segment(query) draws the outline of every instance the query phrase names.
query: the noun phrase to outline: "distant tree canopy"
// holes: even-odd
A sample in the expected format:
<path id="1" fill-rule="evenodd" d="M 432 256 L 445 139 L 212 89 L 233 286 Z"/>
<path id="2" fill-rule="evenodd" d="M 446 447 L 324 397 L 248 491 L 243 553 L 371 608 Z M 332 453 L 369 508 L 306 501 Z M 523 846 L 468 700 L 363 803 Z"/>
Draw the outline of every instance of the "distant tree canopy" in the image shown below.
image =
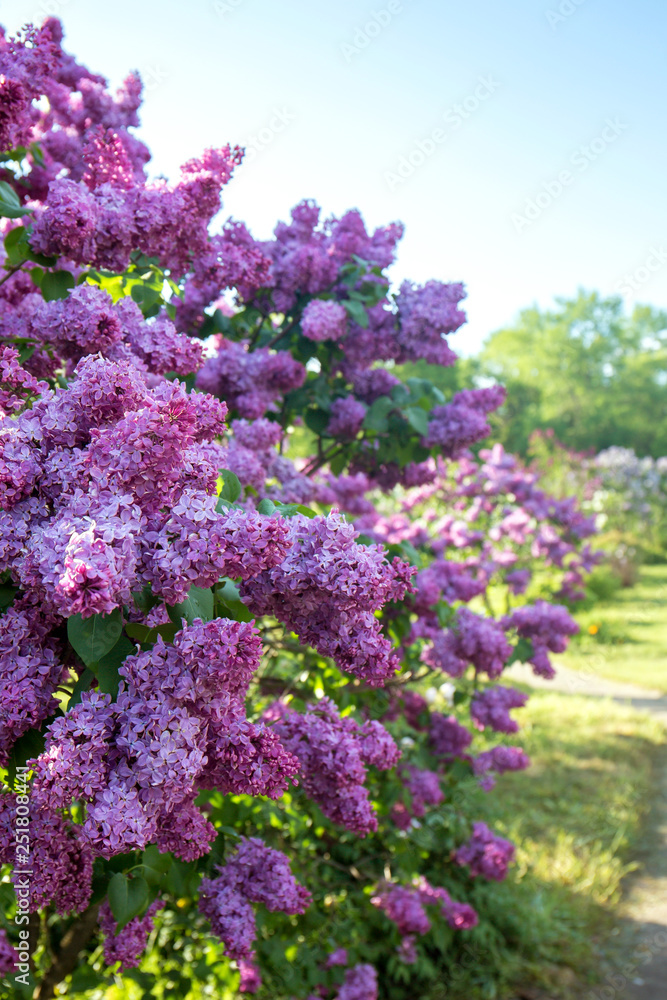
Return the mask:
<path id="1" fill-rule="evenodd" d="M 509 391 L 504 407 L 492 416 L 493 436 L 513 452 L 525 455 L 532 430 L 552 428 L 561 442 L 578 450 L 600 450 L 615 444 L 633 448 L 640 455 L 667 455 L 667 312 L 639 305 L 627 316 L 620 297 L 602 298 L 599 294 L 580 291 L 576 299 L 557 298 L 554 310 L 531 308 L 522 311 L 516 324 L 490 334 L 479 355 L 449 369 L 439 369 L 438 385 L 447 395 L 467 385 L 484 383 L 490 378 L 502 382 Z"/>

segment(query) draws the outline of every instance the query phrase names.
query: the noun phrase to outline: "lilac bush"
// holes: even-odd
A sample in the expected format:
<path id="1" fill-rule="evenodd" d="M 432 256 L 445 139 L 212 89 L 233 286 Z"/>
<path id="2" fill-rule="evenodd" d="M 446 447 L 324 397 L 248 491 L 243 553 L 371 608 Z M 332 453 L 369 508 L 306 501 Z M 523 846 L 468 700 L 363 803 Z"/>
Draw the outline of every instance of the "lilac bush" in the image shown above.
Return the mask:
<path id="1" fill-rule="evenodd" d="M 551 591 L 573 597 L 594 557 L 581 543 L 594 529 L 573 502 L 555 500 L 501 447 L 478 450 L 489 431 L 487 416 L 505 400 L 502 386 L 463 390 L 448 400 L 427 379 L 398 380 L 390 366 L 417 359 L 450 366 L 456 358 L 449 339 L 465 321 L 462 284 L 404 282 L 394 295 L 386 275 L 402 231 L 396 223 L 368 232 L 358 211 L 325 220 L 310 200 L 299 204 L 270 240 L 259 241 L 236 219 L 212 232 L 222 189 L 243 160 L 238 147 L 211 149 L 184 164 L 177 184 L 147 178 L 148 149 L 136 136 L 141 82 L 131 75 L 116 94 L 61 49 L 62 26 L 51 18 L 17 39 L 0 39 L 2 274 L 0 281 L 0 568 L 1 574 L 0 860 L 19 892 L 14 826 L 24 775 L 30 775 L 30 892 L 30 943 L 36 967 L 17 965 L 15 988 L 44 1000 L 66 978 L 75 992 L 139 965 L 148 940 L 159 942 L 161 968 L 183 966 L 173 944 L 183 917 L 193 936 L 188 950 L 213 950 L 215 965 L 188 964 L 178 973 L 184 994 L 206 975 L 211 990 L 232 988 L 261 996 L 360 1000 L 414 994 L 445 973 L 462 940 L 493 923 L 493 912 L 476 912 L 474 879 L 501 880 L 513 858 L 513 846 L 475 819 L 473 801 L 503 773 L 528 767 L 527 755 L 495 734 L 515 734 L 526 695 L 496 683 L 512 660 L 525 659 L 543 676 L 577 627 Z M 6 971 L 17 938 L 16 902 L 5 893 L 1 960 Z M 522 596 L 546 566 L 549 575 L 534 604 Z M 427 700 L 423 692 L 436 683 L 455 692 Z"/>

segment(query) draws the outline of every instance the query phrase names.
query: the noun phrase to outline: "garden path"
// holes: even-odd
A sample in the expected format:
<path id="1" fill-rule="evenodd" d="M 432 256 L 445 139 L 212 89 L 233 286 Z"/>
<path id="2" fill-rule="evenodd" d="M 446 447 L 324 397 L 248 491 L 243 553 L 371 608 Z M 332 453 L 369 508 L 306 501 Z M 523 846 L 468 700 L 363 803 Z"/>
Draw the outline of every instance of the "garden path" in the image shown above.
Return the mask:
<path id="1" fill-rule="evenodd" d="M 626 879 L 626 892 L 619 911 L 620 925 L 617 930 L 618 946 L 613 956 L 613 968 L 604 974 L 603 984 L 585 992 L 581 1000 L 667 1000 L 667 744 L 656 761 L 656 785 L 645 831 L 637 856 L 640 869 Z M 590 671 L 577 671 L 560 665 L 555 679 L 548 681 L 535 677 L 527 665 L 516 665 L 508 671 L 508 677 L 534 687 L 553 690 L 585 697 L 609 698 L 651 713 L 667 727 L 667 696 L 661 692 L 603 678 Z"/>

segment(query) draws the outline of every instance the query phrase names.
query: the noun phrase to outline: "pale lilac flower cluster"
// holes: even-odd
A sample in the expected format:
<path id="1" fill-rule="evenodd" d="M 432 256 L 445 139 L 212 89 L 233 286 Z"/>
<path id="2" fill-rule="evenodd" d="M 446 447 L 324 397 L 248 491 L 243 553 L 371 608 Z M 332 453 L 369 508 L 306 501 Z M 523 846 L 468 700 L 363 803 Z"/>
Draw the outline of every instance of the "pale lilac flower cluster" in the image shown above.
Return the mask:
<path id="1" fill-rule="evenodd" d="M 406 886 L 390 882 L 381 883 L 371 901 L 378 908 L 395 924 L 399 933 L 403 939 L 399 952 L 404 961 L 412 965 L 417 959 L 415 944 L 416 937 L 425 935 L 430 929 L 431 923 L 425 909 L 426 905 L 437 905 L 441 914 L 452 928 L 460 930 L 468 929 L 476 925 L 478 921 L 477 913 L 467 904 L 459 903 L 453 900 L 445 889 L 431 886 L 425 879 L 421 878 L 413 885 Z"/>
<path id="2" fill-rule="evenodd" d="M 340 303 L 333 300 L 325 300 L 315 299 L 310 301 L 303 312 L 301 320 L 301 329 L 304 336 L 313 341 L 340 340 L 344 335 L 346 331 L 347 314 L 344 308 Z"/>
<path id="3" fill-rule="evenodd" d="M 193 805 L 195 796 L 202 785 L 228 791 L 281 796 L 298 767 L 298 761 L 279 744 L 275 736 L 245 721 L 244 699 L 260 656 L 260 639 L 250 624 L 217 619 L 184 627 L 167 646 L 160 637 L 153 648 L 126 658 L 120 669 L 123 682 L 116 702 L 94 691 L 84 693 L 79 704 L 49 726 L 45 750 L 35 761 L 35 793 L 51 808 L 63 807 L 73 796 L 89 803 L 80 835 L 103 857 L 140 849 L 153 842 L 189 861 L 206 852 L 216 832 Z"/>
<path id="4" fill-rule="evenodd" d="M 104 937 L 104 954 L 105 962 L 110 966 L 120 961 L 120 970 L 124 970 L 138 966 L 147 943 L 148 937 L 153 928 L 155 914 L 165 906 L 164 902 L 156 899 L 148 908 L 145 914 L 141 917 L 135 917 L 118 932 L 117 925 L 106 899 L 100 907 L 99 916 L 99 924 Z"/>
<path id="5" fill-rule="evenodd" d="M 409 828 L 413 817 L 420 818 L 425 815 L 427 806 L 437 806 L 445 800 L 440 784 L 440 776 L 432 771 L 409 765 L 400 769 L 400 774 L 405 790 L 410 794 L 410 806 L 399 800 L 391 810 L 391 817 L 393 821 L 399 828 L 404 830 Z"/>
<path id="6" fill-rule="evenodd" d="M 450 403 L 434 407 L 431 412 L 428 432 L 424 439 L 424 444 L 428 447 L 437 447 L 444 458 L 457 458 L 472 444 L 483 439 L 489 435 L 490 429 L 487 419 L 488 414 L 499 407 L 505 399 L 506 393 L 502 385 L 482 389 L 462 390 L 454 395 Z"/>
<path id="7" fill-rule="evenodd" d="M 55 695 L 56 687 L 68 677 L 68 671 L 60 659 L 61 643 L 49 635 L 54 622 L 42 613 L 41 609 L 24 601 L 16 601 L 0 618 L 0 701 L 3 705 L 0 720 L 0 763 L 5 764 L 12 746 L 21 735 L 55 713 L 58 704 Z"/>
<path id="8" fill-rule="evenodd" d="M 301 714 L 277 702 L 266 714 L 267 721 L 273 721 L 273 726 L 285 748 L 300 761 L 299 775 L 304 792 L 314 800 L 332 821 L 362 836 L 377 829 L 377 818 L 364 784 L 367 774 L 366 766 L 370 765 L 386 771 L 397 764 L 400 753 L 392 737 L 380 723 L 372 721 L 359 725 L 351 717 L 342 718 L 333 702 L 325 698 Z"/>
<path id="9" fill-rule="evenodd" d="M 507 629 L 515 629 L 519 636 L 530 641 L 534 650 L 529 659 L 536 674 L 549 678 L 553 677 L 555 673 L 549 657 L 549 652 L 560 653 L 567 648 L 567 637 L 575 634 L 579 631 L 579 627 L 565 607 L 548 603 L 544 601 L 538 601 L 533 605 L 528 605 L 516 609 L 502 620 L 503 627 Z"/>
<path id="10" fill-rule="evenodd" d="M 460 677 L 470 663 L 475 667 L 476 672 L 484 672 L 491 678 L 496 678 L 502 673 L 504 666 L 512 651 L 501 626 L 494 619 L 483 617 L 464 607 L 457 610 L 454 622 L 437 648 L 438 666 L 453 677 Z"/>
<path id="11" fill-rule="evenodd" d="M 7 933 L 4 928 L 0 928 L 0 975 L 4 976 L 16 971 L 16 967 L 19 963 L 18 953 L 8 940 Z M 2 93 L 2 88 L 0 84 L 0 96 Z"/>
<path id="12" fill-rule="evenodd" d="M 30 879 L 22 879 L 19 868 L 11 876 L 15 886 L 25 893 L 27 880 L 28 903 L 31 913 L 51 904 L 58 914 L 80 913 L 86 906 L 91 895 L 93 870 L 93 853 L 80 835 L 80 828 L 69 823 L 58 810 L 51 809 L 36 796 L 32 796 L 30 808 Z M 13 793 L 0 793 L 0 864 L 15 865 L 16 835 L 15 827 L 17 802 Z"/>
<path id="13" fill-rule="evenodd" d="M 331 416 L 325 432 L 327 436 L 345 440 L 354 438 L 360 430 L 366 414 L 366 406 L 351 396 L 337 398 L 331 405 Z"/>
<path id="14" fill-rule="evenodd" d="M 488 751 L 484 751 L 472 759 L 473 769 L 474 774 L 480 778 L 480 785 L 486 791 L 491 790 L 495 784 L 494 774 L 502 774 L 506 772 L 524 770 L 530 766 L 530 759 L 522 748 L 500 745 Z"/>
<path id="15" fill-rule="evenodd" d="M 460 725 L 452 715 L 447 717 L 437 712 L 431 712 L 430 719 L 429 737 L 432 751 L 435 755 L 443 757 L 447 760 L 463 756 L 472 741 L 472 736 L 466 728 Z"/>
<path id="16" fill-rule="evenodd" d="M 199 893 L 199 909 L 209 921 L 213 932 L 224 942 L 227 956 L 240 960 L 253 960 L 254 954 L 252 947 L 256 933 L 254 910 L 251 904 L 261 903 L 270 910 L 293 914 L 304 913 L 311 901 L 311 894 L 296 881 L 290 870 L 288 859 L 284 854 L 267 846 L 258 838 L 243 837 L 237 850 L 222 866 L 217 866 L 218 875 L 215 879 L 202 878 Z"/>
<path id="17" fill-rule="evenodd" d="M 378 990 L 377 973 L 374 967 L 368 964 L 357 964 L 345 973 L 344 981 L 337 994 L 336 1000 L 378 1000 Z"/>
<path id="18" fill-rule="evenodd" d="M 238 964 L 240 975 L 239 992 L 255 993 L 262 987 L 262 980 L 260 970 L 257 964 L 243 959 L 239 959 Z"/>
<path id="19" fill-rule="evenodd" d="M 509 714 L 510 709 L 523 707 L 529 699 L 527 695 L 515 689 L 505 687 L 500 685 L 496 685 L 481 692 L 476 692 L 472 699 L 470 709 L 472 720 L 480 730 L 488 727 L 498 732 L 511 733 L 518 731 L 519 725 Z"/>
<path id="20" fill-rule="evenodd" d="M 276 408 L 276 402 L 285 393 L 302 385 L 306 375 L 305 368 L 287 352 L 271 352 L 267 349 L 249 351 L 246 342 L 237 343 L 218 337 L 216 341 L 217 353 L 207 360 L 197 376 L 197 387 L 226 401 L 230 411 L 237 411 L 242 418 L 255 419 Z"/>
<path id="21" fill-rule="evenodd" d="M 13 413 L 19 410 L 33 397 L 37 396 L 48 388 L 46 383 L 39 381 L 19 364 L 19 354 L 16 348 L 5 345 L 0 348 L 0 414 L 7 413 Z"/>
<path id="22" fill-rule="evenodd" d="M 457 864 L 468 867 L 471 877 L 481 876 L 489 880 L 500 881 L 504 880 L 507 874 L 509 864 L 515 859 L 515 846 L 509 841 L 493 833 L 484 822 L 474 822 L 471 839 L 454 853 L 454 858 Z"/>
<path id="23" fill-rule="evenodd" d="M 388 601 L 400 600 L 410 586 L 411 567 L 396 558 L 389 564 L 380 546 L 363 546 L 356 543 L 356 531 L 336 513 L 310 518 L 299 514 L 289 519 L 289 541 L 291 546 L 281 565 L 263 572 L 243 584 L 242 595 L 253 613 L 262 615 L 271 614 L 323 655 L 332 657 L 340 668 L 362 678 L 369 684 L 380 685 L 397 670 L 398 661 L 389 641 L 383 636 L 374 612 Z"/>
<path id="24" fill-rule="evenodd" d="M 463 284 L 445 284 L 433 280 L 420 287 L 406 281 L 401 286 L 397 301 L 400 326 L 397 338 L 405 360 L 417 360 L 421 358 L 431 364 L 449 366 L 455 362 L 456 356 L 448 346 L 445 335 L 455 332 L 465 321 L 466 315 L 457 305 L 465 296 Z"/>
<path id="25" fill-rule="evenodd" d="M 176 322 L 180 330 L 197 329 L 206 317 L 205 309 L 220 296 L 225 289 L 235 289 L 239 300 L 249 300 L 266 283 L 271 262 L 256 243 L 243 223 L 228 220 L 221 234 L 212 237 L 207 246 L 194 260 L 192 273 L 185 283 L 182 297 L 176 304 Z"/>

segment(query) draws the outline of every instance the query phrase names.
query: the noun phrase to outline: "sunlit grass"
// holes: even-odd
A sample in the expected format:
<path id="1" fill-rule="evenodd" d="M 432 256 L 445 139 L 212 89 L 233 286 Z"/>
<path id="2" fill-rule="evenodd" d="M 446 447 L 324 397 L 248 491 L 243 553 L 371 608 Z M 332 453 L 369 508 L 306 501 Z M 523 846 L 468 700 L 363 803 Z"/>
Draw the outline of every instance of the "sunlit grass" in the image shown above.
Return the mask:
<path id="1" fill-rule="evenodd" d="M 572 669 L 584 671 L 588 676 L 599 676 L 667 692 L 667 565 L 642 567 L 639 579 L 635 586 L 618 590 L 611 600 L 598 602 L 590 609 L 577 613 L 576 617 L 582 629 L 582 637 L 572 644 L 569 651 L 557 660 Z"/>

